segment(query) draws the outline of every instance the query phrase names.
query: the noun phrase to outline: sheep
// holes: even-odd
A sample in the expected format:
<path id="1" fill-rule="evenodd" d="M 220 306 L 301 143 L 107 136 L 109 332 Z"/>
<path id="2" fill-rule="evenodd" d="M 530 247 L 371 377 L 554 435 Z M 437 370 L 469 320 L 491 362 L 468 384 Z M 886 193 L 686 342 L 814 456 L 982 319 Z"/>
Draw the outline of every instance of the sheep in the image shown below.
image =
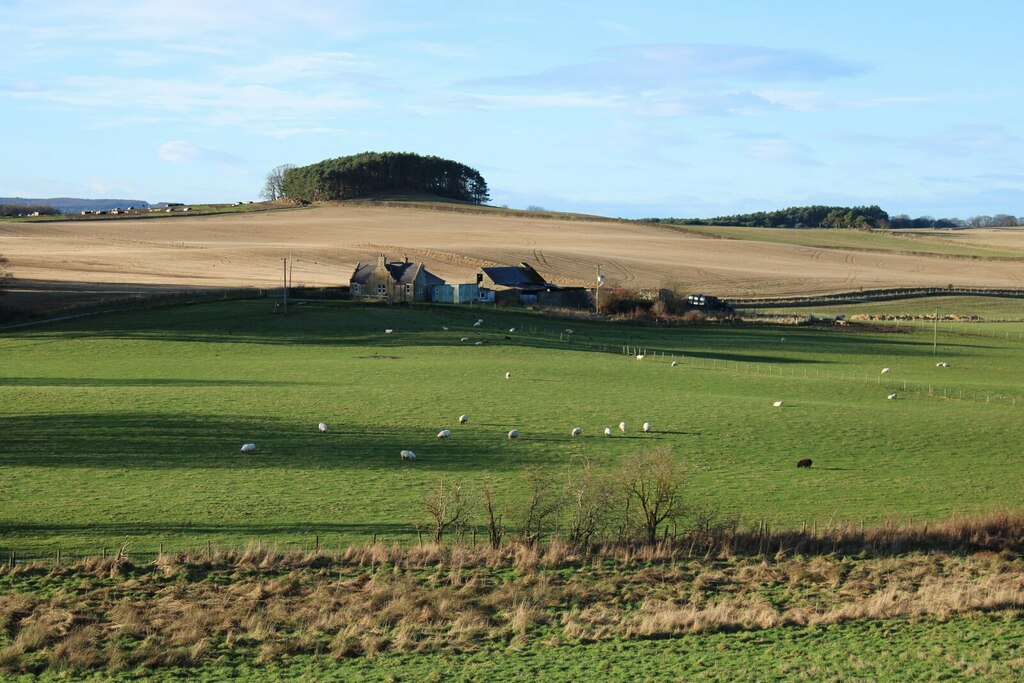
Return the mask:
<path id="1" fill-rule="evenodd" d="M 569 328 L 567 328 L 564 330 L 564 334 L 569 335 L 570 335 L 574 334 L 574 330 Z"/>
<path id="2" fill-rule="evenodd" d="M 508 440 L 518 439 L 520 435 L 519 429 L 513 429 L 508 432 L 507 436 Z"/>
<path id="3" fill-rule="evenodd" d="M 582 435 L 583 431 L 580 427 L 576 427 L 572 429 L 571 433 L 571 437 L 577 437 Z"/>
<path id="4" fill-rule="evenodd" d="M 881 370 L 881 374 L 887 374 L 891 372 L 891 368 L 887 367 L 885 367 Z"/>
<path id="5" fill-rule="evenodd" d="M 392 328 L 389 328 L 385 329 L 385 334 L 392 334 L 394 330 Z"/>
<path id="6" fill-rule="evenodd" d="M 510 371 L 507 371 L 505 374 L 505 379 L 508 380 L 509 380 L 511 375 Z"/>
<path id="7" fill-rule="evenodd" d="M 945 368 L 949 368 L 950 364 L 947 362 L 940 362 L 936 364 L 936 367 Z"/>
<path id="8" fill-rule="evenodd" d="M 811 468 L 812 464 L 812 459 L 801 459 L 796 464 L 797 468 Z"/>
<path id="9" fill-rule="evenodd" d="M 482 325 L 483 321 L 482 319 L 478 319 L 473 325 L 473 327 L 479 327 Z"/>
<path id="10" fill-rule="evenodd" d="M 449 331 L 449 328 L 446 326 L 442 326 L 442 330 L 445 331 Z"/>
<path id="11" fill-rule="evenodd" d="M 416 455 L 413 451 L 409 450 L 401 450 L 400 453 L 401 460 L 407 460 L 411 461 L 416 459 Z"/>
<path id="12" fill-rule="evenodd" d="M 460 425 L 465 425 L 468 421 L 468 415 L 464 414 L 463 414 L 459 416 L 458 421 Z"/>
<path id="13" fill-rule="evenodd" d="M 636 360 L 641 361 L 643 360 L 645 356 L 642 354 L 637 354 L 636 356 Z"/>
<path id="14" fill-rule="evenodd" d="M 442 429 L 437 435 L 437 439 L 447 439 L 451 437 L 451 429 Z"/>
<path id="15" fill-rule="evenodd" d="M 604 430 L 604 436 L 607 437 L 611 437 L 613 433 L 611 428 L 607 426 Z"/>
<path id="16" fill-rule="evenodd" d="M 625 433 L 627 425 L 624 421 L 619 423 L 618 427 L 621 432 Z"/>
<path id="17" fill-rule="evenodd" d="M 651 423 L 647 422 L 644 422 L 642 426 L 642 431 L 646 433 L 648 433 L 652 431 L 652 427 Z"/>
<path id="18" fill-rule="evenodd" d="M 248 453 L 252 453 L 256 451 L 256 445 L 253 443 L 246 443 L 241 446 L 240 452 L 244 454 Z"/>
<path id="19" fill-rule="evenodd" d="M 328 426 L 325 422 L 320 422 L 318 425 L 318 431 L 321 433 L 326 433 L 328 430 Z"/>
<path id="20" fill-rule="evenodd" d="M 514 333 L 516 330 L 515 326 L 509 329 L 510 334 L 511 333 Z"/>
<path id="21" fill-rule="evenodd" d="M 784 401 L 780 400 L 773 403 L 773 407 L 780 408 L 784 406 Z"/>
<path id="22" fill-rule="evenodd" d="M 483 345 L 484 342 L 482 341 L 476 341 L 474 345 L 481 346 L 479 345 Z"/>
<path id="23" fill-rule="evenodd" d="M 461 337 L 460 340 L 460 342 L 467 342 L 469 341 L 469 337 Z"/>
<path id="24" fill-rule="evenodd" d="M 678 361 L 673 360 L 671 363 L 671 367 L 676 367 L 679 365 Z"/>
<path id="25" fill-rule="evenodd" d="M 897 398 L 897 393 L 893 392 L 893 393 L 888 394 L 887 399 L 892 400 L 898 399 Z"/>

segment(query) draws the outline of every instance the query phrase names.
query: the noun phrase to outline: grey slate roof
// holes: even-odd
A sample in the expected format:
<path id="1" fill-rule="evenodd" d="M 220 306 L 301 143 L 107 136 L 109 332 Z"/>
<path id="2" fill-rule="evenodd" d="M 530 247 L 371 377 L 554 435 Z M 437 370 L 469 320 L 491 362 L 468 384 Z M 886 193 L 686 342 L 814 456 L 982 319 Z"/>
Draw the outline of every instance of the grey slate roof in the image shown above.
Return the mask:
<path id="1" fill-rule="evenodd" d="M 385 268 L 396 283 L 401 285 L 413 283 L 419 270 L 422 268 L 424 272 L 426 285 L 430 286 L 438 284 L 444 284 L 444 280 L 426 270 L 421 263 L 407 262 L 391 262 L 385 264 Z M 374 263 L 358 263 L 354 272 L 349 281 L 358 284 L 367 284 L 370 276 L 378 265 Z"/>
<path id="2" fill-rule="evenodd" d="M 501 266 L 497 267 L 485 267 L 481 269 L 496 285 L 511 287 L 519 287 L 533 285 L 545 285 L 544 280 L 531 268 L 526 268 L 519 266 Z"/>

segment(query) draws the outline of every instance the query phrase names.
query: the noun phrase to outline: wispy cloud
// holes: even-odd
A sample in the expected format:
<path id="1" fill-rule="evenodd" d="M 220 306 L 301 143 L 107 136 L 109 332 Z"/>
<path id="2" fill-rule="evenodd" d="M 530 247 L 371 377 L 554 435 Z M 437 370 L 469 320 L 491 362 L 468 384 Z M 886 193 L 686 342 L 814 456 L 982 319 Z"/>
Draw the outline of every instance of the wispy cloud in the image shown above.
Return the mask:
<path id="1" fill-rule="evenodd" d="M 1020 149 L 1022 140 L 1008 131 L 1005 127 L 985 124 L 965 124 L 952 127 L 930 135 L 919 137 L 911 142 L 912 146 L 933 154 L 955 157 L 963 157 L 984 154 L 1013 152 Z"/>
<path id="2" fill-rule="evenodd" d="M 771 83 L 798 81 L 818 81 L 833 78 L 857 76 L 867 71 L 867 66 L 811 52 L 743 45 L 688 44 L 664 44 L 658 45 L 628 46 L 604 50 L 599 58 L 588 62 L 559 66 L 529 74 L 479 79 L 462 84 L 479 87 L 511 87 L 556 89 L 613 90 L 623 92 L 637 92 L 652 89 L 686 87 L 698 83 L 721 83 L 726 82 Z"/>
<path id="3" fill-rule="evenodd" d="M 197 163 L 212 163 L 224 166 L 241 166 L 246 163 L 242 158 L 230 153 L 210 147 L 194 145 L 184 140 L 174 140 L 161 144 L 157 152 L 157 156 L 160 160 L 176 164 Z"/>
<path id="4" fill-rule="evenodd" d="M 743 143 L 747 155 L 756 160 L 773 164 L 811 166 L 821 165 L 810 148 L 806 145 L 781 135 L 748 133 L 735 135 L 732 137 Z"/>

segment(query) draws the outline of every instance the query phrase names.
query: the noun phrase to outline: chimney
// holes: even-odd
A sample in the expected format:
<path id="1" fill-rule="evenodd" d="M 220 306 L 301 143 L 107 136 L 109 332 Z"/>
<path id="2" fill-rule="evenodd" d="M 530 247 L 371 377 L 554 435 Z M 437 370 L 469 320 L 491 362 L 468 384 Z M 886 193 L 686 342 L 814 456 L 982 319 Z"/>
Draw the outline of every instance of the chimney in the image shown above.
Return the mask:
<path id="1" fill-rule="evenodd" d="M 408 256 L 407 255 L 403 255 L 404 263 L 408 264 L 409 262 Z"/>
<path id="2" fill-rule="evenodd" d="M 381 253 L 378 257 L 377 267 L 383 269 L 386 265 L 386 259 L 385 254 Z"/>

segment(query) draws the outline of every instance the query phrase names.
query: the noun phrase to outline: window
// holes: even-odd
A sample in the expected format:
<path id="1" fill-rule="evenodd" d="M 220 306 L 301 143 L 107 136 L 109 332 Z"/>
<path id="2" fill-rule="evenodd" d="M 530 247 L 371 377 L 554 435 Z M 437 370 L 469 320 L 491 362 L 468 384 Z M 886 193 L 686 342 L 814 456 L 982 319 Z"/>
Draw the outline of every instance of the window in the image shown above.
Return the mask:
<path id="1" fill-rule="evenodd" d="M 360 286 L 358 283 L 354 283 L 351 287 L 352 294 L 356 295 L 360 294 Z"/>
<path id="2" fill-rule="evenodd" d="M 386 293 L 386 285 L 382 283 L 377 285 L 377 294 L 381 296 L 385 295 Z"/>

